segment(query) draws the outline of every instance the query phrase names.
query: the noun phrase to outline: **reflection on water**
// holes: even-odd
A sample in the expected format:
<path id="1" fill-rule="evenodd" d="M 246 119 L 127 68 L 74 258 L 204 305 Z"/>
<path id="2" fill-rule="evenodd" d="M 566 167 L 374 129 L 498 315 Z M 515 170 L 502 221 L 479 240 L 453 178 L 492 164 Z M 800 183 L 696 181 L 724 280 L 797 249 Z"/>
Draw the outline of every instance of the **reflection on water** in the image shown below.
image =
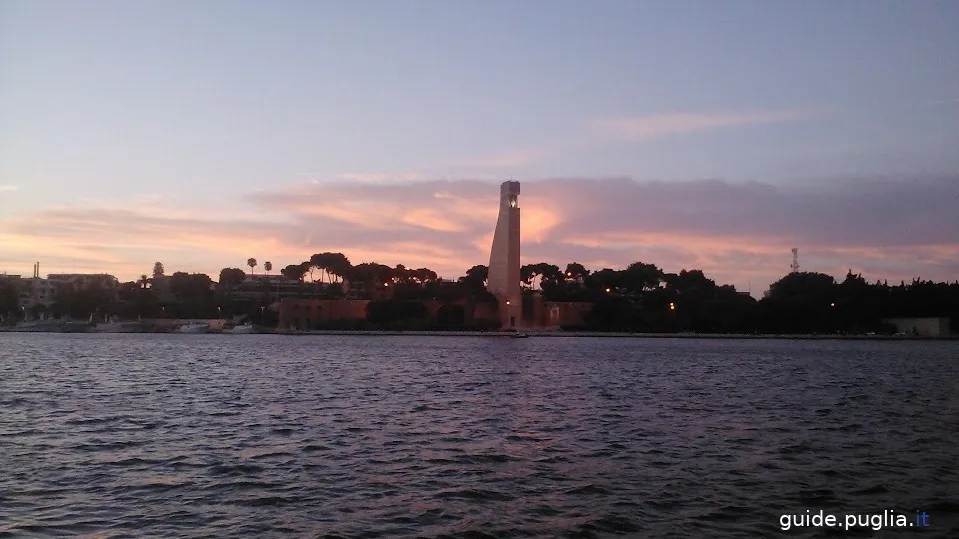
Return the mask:
<path id="1" fill-rule="evenodd" d="M 780 535 L 779 516 L 821 510 L 834 514 L 926 511 L 931 519 L 923 537 L 954 537 L 959 525 L 959 420 L 959 345 L 948 342 L 730 341 L 535 338 L 531 339 L 330 336 L 302 338 L 272 336 L 0 334 L 0 536 L 106 534 L 170 537 L 189 535 L 245 536 L 434 537 L 744 537 Z M 794 536 L 828 536 L 820 528 L 789 531 Z"/>

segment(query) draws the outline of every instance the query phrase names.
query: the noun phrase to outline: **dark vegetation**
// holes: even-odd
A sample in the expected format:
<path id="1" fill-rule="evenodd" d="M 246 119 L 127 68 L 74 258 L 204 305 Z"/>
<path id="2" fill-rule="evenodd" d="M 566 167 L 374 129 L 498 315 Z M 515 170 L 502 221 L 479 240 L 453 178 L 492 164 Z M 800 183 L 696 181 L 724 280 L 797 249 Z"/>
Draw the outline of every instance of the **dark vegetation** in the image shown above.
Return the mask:
<path id="1" fill-rule="evenodd" d="M 918 279 L 893 285 L 883 282 L 870 283 L 850 271 L 841 282 L 823 273 L 789 273 L 771 286 L 762 300 L 758 301 L 728 285 L 718 285 L 697 269 L 668 274 L 652 264 L 637 262 L 622 270 L 604 269 L 592 272 L 579 263 L 568 263 L 565 268 L 545 263 L 525 265 L 520 272 L 525 295 L 541 294 L 545 301 L 590 302 L 592 306 L 579 329 L 606 331 L 808 334 L 861 333 L 890 333 L 895 330 L 881 321 L 893 317 L 949 317 L 954 328 L 959 324 L 959 283 L 937 283 Z M 366 320 L 339 321 L 326 324 L 347 329 L 389 328 L 404 329 L 454 329 L 479 327 L 470 315 L 478 303 L 495 303 L 495 299 L 485 288 L 487 266 L 476 265 L 455 281 L 442 280 L 429 268 L 392 267 L 372 262 L 354 265 L 341 253 L 317 253 L 304 262 L 285 266 L 279 272 L 285 279 L 276 283 L 255 274 L 256 259 L 247 260 L 251 275 L 239 268 L 223 268 L 216 284 L 208 275 L 177 272 L 165 277 L 162 263 L 155 263 L 154 276 L 120 284 L 115 297 L 106 289 L 62 287 L 48 314 L 86 318 L 92 313 L 130 318 L 212 318 L 245 315 L 258 324 L 276 325 L 278 313 L 269 307 L 280 297 L 373 299 L 368 306 Z M 0 280 L 0 313 L 17 314 L 18 292 L 12 281 Z M 437 300 L 443 304 L 436 316 L 430 318 L 422 300 Z M 262 268 L 269 273 L 273 264 L 265 261 Z"/>

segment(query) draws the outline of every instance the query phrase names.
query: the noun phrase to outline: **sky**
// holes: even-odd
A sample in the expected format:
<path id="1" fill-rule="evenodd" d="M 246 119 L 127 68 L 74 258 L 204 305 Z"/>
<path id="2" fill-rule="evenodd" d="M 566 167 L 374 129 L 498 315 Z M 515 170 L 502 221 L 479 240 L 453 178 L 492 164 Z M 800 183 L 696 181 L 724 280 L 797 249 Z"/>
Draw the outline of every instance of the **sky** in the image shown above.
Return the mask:
<path id="1" fill-rule="evenodd" d="M 131 281 L 161 260 L 168 270 L 218 274 L 221 267 L 243 267 L 250 256 L 279 268 L 324 251 L 344 252 L 352 261 L 430 268 L 453 279 L 475 264 L 487 264 L 501 182 L 512 178 L 522 183 L 522 261 L 620 268 L 639 260 L 672 271 L 698 268 L 717 281 L 757 295 L 789 271 L 792 247 L 799 248 L 801 269 L 843 277 L 850 268 L 870 280 L 959 279 L 959 3 L 951 0 L 664 1 L 322 1 L 172 0 L 168 2 L 0 0 L 0 272 L 29 275 L 38 260 L 42 272 L 107 272 Z"/>

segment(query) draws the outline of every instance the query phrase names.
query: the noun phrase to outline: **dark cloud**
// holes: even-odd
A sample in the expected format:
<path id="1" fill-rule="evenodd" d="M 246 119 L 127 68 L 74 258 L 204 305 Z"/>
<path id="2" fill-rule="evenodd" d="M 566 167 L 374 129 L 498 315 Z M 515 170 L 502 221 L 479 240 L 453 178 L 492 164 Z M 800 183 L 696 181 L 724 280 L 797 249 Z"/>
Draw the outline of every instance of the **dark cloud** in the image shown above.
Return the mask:
<path id="1" fill-rule="evenodd" d="M 959 243 L 958 181 L 958 177 L 892 180 L 845 180 L 804 189 L 779 187 L 757 183 L 733 183 L 720 180 L 681 182 L 637 182 L 626 179 L 610 180 L 551 180 L 524 185 L 527 193 L 549 192 L 543 195 L 561 203 L 565 221 L 552 232 L 553 238 L 573 233 L 601 233 L 611 231 L 633 231 L 637 233 L 675 233 L 721 237 L 759 237 L 788 239 L 810 246 L 849 246 L 938 245 Z"/>

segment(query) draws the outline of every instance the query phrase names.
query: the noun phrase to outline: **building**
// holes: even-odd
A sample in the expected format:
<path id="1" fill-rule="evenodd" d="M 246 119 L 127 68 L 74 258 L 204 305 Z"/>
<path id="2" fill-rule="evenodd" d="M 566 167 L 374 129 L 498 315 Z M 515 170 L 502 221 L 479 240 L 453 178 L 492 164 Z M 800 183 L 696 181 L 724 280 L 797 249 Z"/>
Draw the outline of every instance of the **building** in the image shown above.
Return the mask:
<path id="1" fill-rule="evenodd" d="M 41 306 L 47 308 L 51 307 L 55 301 L 57 293 L 65 283 L 55 280 L 35 277 L 25 281 L 25 287 L 21 289 L 21 308 L 29 309 Z"/>
<path id="2" fill-rule="evenodd" d="M 119 286 L 119 282 L 115 276 L 108 274 L 48 274 L 47 280 L 58 282 L 71 285 L 76 290 L 88 290 L 94 288 L 98 288 L 113 292 L 117 290 Z"/>
<path id="3" fill-rule="evenodd" d="M 491 248 L 487 285 L 487 289 L 497 298 L 500 307 L 499 312 L 502 327 L 514 328 L 521 324 L 523 309 L 520 282 L 520 209 L 518 203 L 520 188 L 519 182 L 508 181 L 501 184 L 499 212 Z"/>
<path id="4" fill-rule="evenodd" d="M 106 293 L 110 300 L 114 302 L 118 300 L 119 288 L 119 281 L 115 276 L 108 274 L 48 274 L 47 279 L 47 284 L 40 284 L 40 287 L 45 289 L 45 292 L 51 303 L 57 290 L 64 286 L 71 287 L 76 291 L 98 289 Z"/>
<path id="5" fill-rule="evenodd" d="M 112 274 L 48 274 L 47 278 L 41 278 L 39 272 L 39 263 L 35 263 L 33 269 L 33 276 L 29 278 L 23 278 L 19 276 L 1 276 L 15 281 L 19 288 L 20 307 L 25 310 L 37 308 L 50 308 L 56 300 L 57 293 L 65 287 L 71 287 L 75 290 L 88 290 L 95 287 L 107 291 L 114 301 L 118 298 L 119 282 Z"/>
<path id="6" fill-rule="evenodd" d="M 950 322 L 948 318 L 894 318 L 882 320 L 884 323 L 895 325 L 897 332 L 909 335 L 931 337 L 942 337 L 951 335 Z"/>
<path id="7" fill-rule="evenodd" d="M 370 295 L 375 299 L 384 299 L 390 297 L 389 283 L 382 283 L 375 286 L 366 287 L 359 283 L 350 284 L 347 280 L 339 283 L 304 282 L 294 279 L 290 279 L 282 275 L 258 275 L 256 276 L 247 276 L 243 282 L 233 285 L 217 284 L 218 290 L 233 299 L 255 301 L 261 301 L 267 298 L 278 300 L 298 298 L 319 299 L 342 296 L 349 298 L 357 299 L 364 294 Z"/>

